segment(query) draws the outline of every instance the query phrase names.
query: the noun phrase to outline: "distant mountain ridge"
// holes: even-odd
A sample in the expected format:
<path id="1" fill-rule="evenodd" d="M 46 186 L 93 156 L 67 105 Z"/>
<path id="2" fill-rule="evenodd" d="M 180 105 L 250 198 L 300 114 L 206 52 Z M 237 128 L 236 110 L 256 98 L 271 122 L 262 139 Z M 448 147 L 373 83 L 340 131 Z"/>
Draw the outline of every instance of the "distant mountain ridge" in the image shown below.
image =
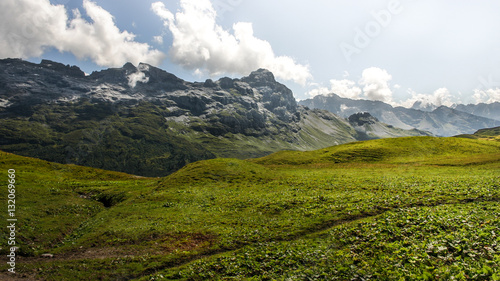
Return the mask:
<path id="1" fill-rule="evenodd" d="M 217 81 L 187 82 L 172 74 L 150 65 L 140 63 L 137 67 L 129 63 L 120 68 L 111 68 L 86 75 L 79 68 L 46 60 L 36 64 L 17 59 L 0 60 L 0 150 L 61 163 L 71 163 L 147 176 L 164 176 L 194 161 L 219 157 L 247 158 L 263 156 L 281 150 L 311 150 L 354 141 L 387 137 L 430 135 L 419 130 L 402 130 L 382 123 L 374 119 L 367 123 L 351 122 L 330 112 L 319 110 L 311 110 L 299 105 L 288 88 L 275 80 L 272 73 L 262 68 L 241 79 L 222 78 Z"/>
<path id="2" fill-rule="evenodd" d="M 331 94 L 327 96 L 320 95 L 310 99 L 301 101 L 300 104 L 311 108 L 327 110 L 342 117 L 347 117 L 358 112 L 368 112 L 382 122 L 397 127 L 405 129 L 415 129 L 432 132 L 434 134 L 440 136 L 452 136 L 462 134 L 469 134 L 483 128 L 495 127 L 500 125 L 500 103 L 472 105 L 458 105 L 453 108 L 442 106 L 434 108 L 428 106 L 422 110 L 414 108 L 420 108 L 420 104 L 415 104 L 413 108 L 395 107 L 380 101 L 356 100 L 341 97 L 335 94 Z"/>
<path id="3" fill-rule="evenodd" d="M 474 105 L 475 104 L 464 105 L 460 104 L 453 107 L 454 109 L 471 114 L 478 116 L 496 120 L 500 120 L 500 102 L 495 102 L 488 104 L 482 103 Z"/>

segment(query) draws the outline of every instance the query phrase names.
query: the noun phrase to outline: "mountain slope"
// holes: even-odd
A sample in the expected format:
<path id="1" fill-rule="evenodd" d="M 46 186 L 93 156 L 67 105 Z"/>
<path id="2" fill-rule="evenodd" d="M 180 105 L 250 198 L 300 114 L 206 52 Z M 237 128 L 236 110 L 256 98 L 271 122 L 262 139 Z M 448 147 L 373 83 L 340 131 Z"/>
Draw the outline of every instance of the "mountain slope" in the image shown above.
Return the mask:
<path id="1" fill-rule="evenodd" d="M 415 129 L 410 130 L 406 130 L 400 129 L 390 125 L 380 122 L 377 118 L 373 117 L 370 113 L 366 112 L 361 112 L 352 115 L 347 118 L 349 122 L 355 129 L 358 133 L 357 140 L 366 140 L 384 138 L 389 138 L 407 136 L 432 136 L 432 133 L 419 130 Z"/>
<path id="2" fill-rule="evenodd" d="M 263 156 L 283 149 L 310 150 L 367 138 L 426 135 L 424 132 L 401 130 L 377 123 L 377 130 L 353 127 L 347 120 L 326 111 L 310 110 L 298 105 L 291 91 L 284 85 L 277 82 L 271 72 L 261 69 L 241 79 L 222 78 L 217 81 L 211 81 L 190 83 L 162 70 L 146 64 L 135 66 L 129 63 L 120 68 L 105 69 L 87 76 L 76 67 L 45 60 L 38 64 L 12 59 L 0 60 L 0 149 L 17 154 L 63 163 L 71 163 L 147 176 L 164 176 L 194 161 L 219 157 L 244 158 Z"/>
<path id="3" fill-rule="evenodd" d="M 399 128 L 408 129 L 415 128 L 424 131 L 429 131 L 435 135 L 444 136 L 452 136 L 460 134 L 471 133 L 483 128 L 492 127 L 500 125 L 500 121 L 474 115 L 460 110 L 463 107 L 458 107 L 454 109 L 443 106 L 427 111 L 392 106 L 379 101 L 355 100 L 340 97 L 334 94 L 326 96 L 317 96 L 311 99 L 301 101 L 299 104 L 312 108 L 324 109 L 343 117 L 347 117 L 358 112 L 368 112 L 382 122 L 392 125 Z M 490 114 L 487 116 L 495 116 Z"/>

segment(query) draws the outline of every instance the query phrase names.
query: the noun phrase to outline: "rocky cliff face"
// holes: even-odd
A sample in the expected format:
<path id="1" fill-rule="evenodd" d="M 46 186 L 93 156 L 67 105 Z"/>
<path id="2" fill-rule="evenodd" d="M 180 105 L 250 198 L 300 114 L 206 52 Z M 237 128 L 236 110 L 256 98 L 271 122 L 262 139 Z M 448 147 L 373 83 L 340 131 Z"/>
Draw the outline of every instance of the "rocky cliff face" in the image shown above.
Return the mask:
<path id="1" fill-rule="evenodd" d="M 373 117 L 370 113 L 366 112 L 360 112 L 349 116 L 348 121 L 354 126 L 361 126 L 377 124 L 379 121 L 377 118 Z"/>
<path id="2" fill-rule="evenodd" d="M 264 69 L 260 69 L 241 79 L 222 78 L 217 81 L 207 80 L 203 82 L 190 83 L 160 69 L 146 64 L 133 65 L 129 63 L 120 68 L 113 68 L 86 75 L 76 67 L 49 61 L 35 64 L 20 60 L 0 60 L 0 149 L 19 154 L 59 162 L 81 164 L 106 169 L 151 176 L 165 175 L 192 161 L 216 157 L 231 157 L 244 158 L 261 156 L 284 149 L 316 149 L 360 139 L 394 136 L 423 135 L 423 132 L 398 130 L 375 121 L 370 126 L 380 125 L 376 132 L 371 132 L 371 127 L 354 125 L 347 120 L 327 111 L 311 110 L 298 105 L 291 91 L 284 85 L 276 81 L 272 73 Z"/>

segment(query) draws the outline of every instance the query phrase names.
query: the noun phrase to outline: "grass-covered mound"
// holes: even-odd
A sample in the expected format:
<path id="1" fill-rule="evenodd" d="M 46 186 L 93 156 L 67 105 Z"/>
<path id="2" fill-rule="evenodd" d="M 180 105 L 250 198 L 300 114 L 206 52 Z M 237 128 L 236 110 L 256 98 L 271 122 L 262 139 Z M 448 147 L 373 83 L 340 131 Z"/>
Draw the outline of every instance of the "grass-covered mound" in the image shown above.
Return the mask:
<path id="1" fill-rule="evenodd" d="M 500 157 L 500 144 L 495 142 L 473 140 L 461 138 L 408 137 L 406 138 L 395 138 L 358 142 L 335 146 L 319 150 L 306 152 L 292 151 L 282 151 L 259 159 L 253 160 L 253 162 L 266 165 L 294 165 L 352 163 L 364 163 L 368 162 L 372 163 L 376 162 L 383 163 L 414 163 L 418 162 L 433 163 L 446 163 L 446 162 L 459 164 L 456 159 L 467 162 L 470 157 L 478 158 L 482 156 L 486 158 L 494 157 Z"/>
<path id="2" fill-rule="evenodd" d="M 163 179 L 160 184 L 160 187 L 165 188 L 170 188 L 188 184 L 204 184 L 218 182 L 236 183 L 247 182 L 254 182 L 254 183 L 272 180 L 276 175 L 271 172 L 263 166 L 246 161 L 237 159 L 220 158 L 209 160 L 196 162 L 188 165 L 175 173 Z"/>
<path id="3" fill-rule="evenodd" d="M 489 140 L 493 140 L 500 141 L 500 127 L 496 127 L 494 128 L 490 128 L 478 130 L 478 131 L 471 135 L 471 134 L 460 135 L 456 137 L 465 138 L 476 139 Z"/>
<path id="4" fill-rule="evenodd" d="M 16 169 L 17 190 L 16 213 L 18 220 L 17 240 L 19 248 L 16 270 L 18 278 L 61 280 L 203 280 L 237 279 L 268 280 L 463 280 L 498 280 L 500 267 L 498 230 L 500 226 L 500 164 L 498 143 L 466 139 L 407 138 L 355 143 L 307 153 L 284 152 L 256 160 L 217 159 L 194 163 L 165 178 L 144 178 L 76 166 L 61 165 L 0 152 L 0 170 Z M 6 265 L 2 265 L 0 279 L 7 279 Z M 0 239 L 6 241 L 7 233 L 2 231 Z M 41 257 L 46 253 L 54 254 L 53 258 Z M 7 213 L 2 212 L 0 218 L 5 222 Z M 330 159 L 341 159 L 340 155 L 351 157 L 340 161 Z M 6 202 L 5 191 L 0 200 Z M 0 254 L 8 254 L 3 246 Z"/>

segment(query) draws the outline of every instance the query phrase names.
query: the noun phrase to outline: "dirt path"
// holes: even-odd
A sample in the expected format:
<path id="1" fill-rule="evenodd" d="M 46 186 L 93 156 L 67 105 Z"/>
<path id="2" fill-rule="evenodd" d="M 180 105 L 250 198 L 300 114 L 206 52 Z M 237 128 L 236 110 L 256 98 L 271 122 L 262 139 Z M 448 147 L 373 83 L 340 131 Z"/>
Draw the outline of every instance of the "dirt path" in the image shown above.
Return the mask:
<path id="1" fill-rule="evenodd" d="M 229 248 L 213 250 L 207 250 L 200 254 L 183 257 L 174 261 L 165 263 L 142 273 L 135 278 L 139 278 L 168 269 L 182 266 L 202 259 L 209 258 L 216 255 L 237 251 L 246 246 L 257 243 L 294 241 L 309 236 L 315 235 L 337 226 L 380 215 L 395 209 L 392 208 L 380 208 L 368 213 L 361 214 L 346 218 L 336 219 L 330 220 L 303 230 L 296 233 L 290 236 L 265 240 L 251 241 L 241 242 L 233 247 Z M 71 252 L 51 257 L 19 257 L 18 264 L 50 263 L 56 261 L 78 261 L 88 259 L 124 258 L 140 256 L 148 254 L 152 256 L 163 255 L 173 252 L 174 248 L 168 250 L 157 247 L 143 248 L 131 250 L 123 249 L 123 247 L 109 247 L 107 248 L 101 248 L 87 249 L 75 252 Z M 45 280 L 36 278 L 37 273 L 20 275 L 18 274 L 14 275 L 5 273 L 0 273 L 0 280 Z M 470 200 L 466 199 L 459 202 L 442 202 L 429 205 L 417 205 L 407 206 L 404 208 L 419 207 L 435 207 L 448 204 L 466 204 L 479 201 L 488 201 L 499 202 L 498 197 L 490 200 Z M 192 250 L 196 248 L 197 244 L 193 243 L 183 246 L 184 250 Z"/>

